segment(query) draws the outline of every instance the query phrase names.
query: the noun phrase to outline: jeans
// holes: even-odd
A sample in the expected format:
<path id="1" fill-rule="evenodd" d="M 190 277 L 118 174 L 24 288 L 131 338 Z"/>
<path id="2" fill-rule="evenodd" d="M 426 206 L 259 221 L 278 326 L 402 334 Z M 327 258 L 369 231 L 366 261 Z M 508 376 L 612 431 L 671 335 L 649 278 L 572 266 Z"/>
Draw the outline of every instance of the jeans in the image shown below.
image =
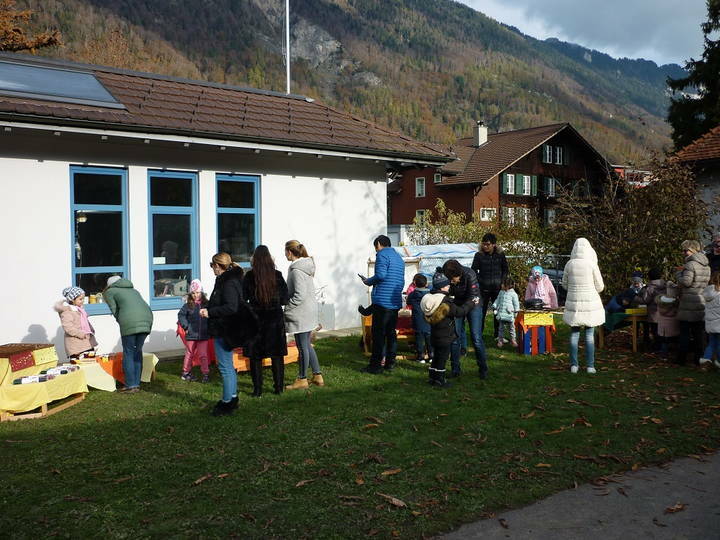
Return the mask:
<path id="1" fill-rule="evenodd" d="M 716 361 L 720 361 L 720 333 L 708 333 L 708 344 L 703 357 L 704 358 L 712 360 L 714 354 Z"/>
<path id="2" fill-rule="evenodd" d="M 141 333 L 124 336 L 120 336 L 123 350 L 123 357 L 122 364 L 125 377 L 125 386 L 128 388 L 139 388 L 141 375 L 142 371 L 143 357 L 142 347 L 148 335 L 147 333 Z"/>
<path id="3" fill-rule="evenodd" d="M 475 349 L 476 361 L 478 367 L 481 375 L 485 376 L 488 371 L 484 342 L 482 337 L 483 327 L 482 310 L 479 304 L 471 310 L 467 316 L 470 326 L 470 332 L 472 341 Z M 460 348 L 461 334 L 465 331 L 464 324 L 464 318 L 456 318 L 455 321 L 457 337 L 451 345 L 450 355 L 452 372 L 457 375 L 461 372 L 460 359 Z"/>
<path id="4" fill-rule="evenodd" d="M 594 367 L 594 353 L 595 349 L 594 336 L 594 327 L 585 327 L 585 331 L 586 363 L 587 367 Z M 581 332 L 580 327 L 571 327 L 570 342 L 570 362 L 572 366 L 578 366 L 578 352 L 580 333 Z"/>
<path id="5" fill-rule="evenodd" d="M 398 316 L 398 310 L 385 308 L 375 305 L 373 309 L 372 324 L 371 330 L 372 334 L 372 352 L 368 368 L 375 371 L 381 369 L 383 355 L 385 355 L 385 368 L 389 369 L 394 366 L 396 357 L 397 345 L 396 327 Z"/>
<path id="6" fill-rule="evenodd" d="M 227 347 L 223 338 L 214 338 L 215 353 L 217 361 L 218 369 L 222 377 L 222 384 L 223 388 L 222 397 L 222 401 L 228 402 L 233 398 L 237 396 L 237 375 L 233 363 L 233 350 Z"/>
<path id="7" fill-rule="evenodd" d="M 428 353 L 429 359 L 433 359 L 433 347 L 430 341 L 430 333 L 424 333 L 419 331 L 415 331 L 415 340 L 417 352 L 417 360 L 424 360 L 424 355 L 426 348 Z"/>
<path id="8" fill-rule="evenodd" d="M 311 343 L 311 331 L 293 334 L 294 336 L 298 350 L 299 355 L 298 370 L 298 379 L 307 379 L 307 369 L 309 365 L 314 375 L 321 373 L 320 367 L 316 353 Z"/>
<path id="9" fill-rule="evenodd" d="M 499 290 L 484 290 L 481 297 L 482 307 L 482 315 L 483 327 L 487 312 L 489 308 L 495 301 L 499 293 Z M 493 314 L 493 334 L 494 338 L 498 338 L 499 322 Z"/>

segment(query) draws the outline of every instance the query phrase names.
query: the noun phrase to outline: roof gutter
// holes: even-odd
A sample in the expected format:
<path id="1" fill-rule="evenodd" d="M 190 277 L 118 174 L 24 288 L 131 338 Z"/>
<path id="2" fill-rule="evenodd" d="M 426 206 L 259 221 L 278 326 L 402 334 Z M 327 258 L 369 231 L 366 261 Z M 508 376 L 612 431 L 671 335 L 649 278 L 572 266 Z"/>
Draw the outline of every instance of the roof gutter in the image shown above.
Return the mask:
<path id="1" fill-rule="evenodd" d="M 226 134 L 195 132 L 184 130 L 167 130 L 154 128 L 147 126 L 128 126 L 123 124 L 104 122 L 75 121 L 64 119 L 64 123 L 55 123 L 59 118 L 48 116 L 26 115 L 0 112 L 0 125 L 10 127 L 84 134 L 131 139 L 155 140 L 213 146 L 221 146 L 248 149 L 284 152 L 291 151 L 299 154 L 318 155 L 369 160 L 396 161 L 408 161 L 425 165 L 440 166 L 457 158 L 450 156 L 421 154 L 389 151 L 385 152 L 371 149 L 359 149 L 355 151 L 348 151 L 347 147 L 337 145 L 319 144 L 311 146 L 293 141 L 250 137 L 244 138 L 227 138 Z M 133 128 L 153 129 L 149 131 L 132 130 Z"/>

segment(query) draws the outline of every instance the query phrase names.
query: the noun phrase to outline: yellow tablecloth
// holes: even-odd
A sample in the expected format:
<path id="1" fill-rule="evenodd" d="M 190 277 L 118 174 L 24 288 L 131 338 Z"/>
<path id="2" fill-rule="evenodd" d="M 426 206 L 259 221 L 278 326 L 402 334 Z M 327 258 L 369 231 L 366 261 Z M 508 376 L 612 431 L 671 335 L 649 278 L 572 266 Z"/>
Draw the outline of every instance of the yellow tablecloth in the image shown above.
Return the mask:
<path id="1" fill-rule="evenodd" d="M 55 349 L 52 345 L 48 345 L 45 350 L 40 354 L 35 354 L 32 356 L 37 357 L 35 365 L 13 372 L 11 368 L 10 363 L 7 358 L 0 357 L 0 385 L 12 385 L 12 381 L 18 378 L 39 374 L 41 370 L 47 370 L 57 365 L 57 356 Z M 27 345 L 29 351 L 33 348 L 36 344 L 7 344 L 2 347 L 18 346 Z"/>
<path id="2" fill-rule="evenodd" d="M 85 375 L 87 381 L 87 385 L 93 388 L 111 392 L 116 390 L 116 379 L 95 361 L 90 363 L 82 363 L 78 364 Z M 156 365 L 159 360 L 156 355 L 149 353 L 143 353 L 143 364 L 141 376 L 141 382 L 150 382 Z M 116 360 L 120 363 L 121 359 Z"/>
<path id="3" fill-rule="evenodd" d="M 58 376 L 51 380 L 45 382 L 17 385 L 0 385 L 0 410 L 10 412 L 26 412 L 56 400 L 62 399 L 74 394 L 88 392 L 85 374 L 80 370 L 74 372 Z"/>

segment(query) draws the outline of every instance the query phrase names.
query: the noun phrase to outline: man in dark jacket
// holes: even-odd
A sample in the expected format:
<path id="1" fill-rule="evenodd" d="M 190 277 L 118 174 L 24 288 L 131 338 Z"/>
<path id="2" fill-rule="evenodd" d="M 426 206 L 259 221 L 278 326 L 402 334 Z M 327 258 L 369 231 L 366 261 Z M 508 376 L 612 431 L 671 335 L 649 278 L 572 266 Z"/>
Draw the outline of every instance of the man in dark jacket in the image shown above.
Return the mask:
<path id="1" fill-rule="evenodd" d="M 479 374 L 482 379 L 487 378 L 488 369 L 484 343 L 482 335 L 482 311 L 479 303 L 480 292 L 475 272 L 470 268 L 461 265 L 458 261 L 453 259 L 448 261 L 443 265 L 442 272 L 450 281 L 449 293 L 453 298 L 453 302 L 460 307 L 470 300 L 475 306 L 466 314 L 470 324 L 471 337 L 474 347 Z M 460 357 L 460 337 L 465 331 L 464 325 L 465 315 L 455 319 L 457 338 L 451 346 L 451 362 L 452 376 L 457 376 L 461 374 Z"/>
<path id="2" fill-rule="evenodd" d="M 398 315 L 398 311 L 402 306 L 402 292 L 404 284 L 404 261 L 396 251 L 392 249 L 390 239 L 384 235 L 380 235 L 373 242 L 376 253 L 375 274 L 369 278 L 361 277 L 365 285 L 373 287 L 372 296 L 372 351 L 369 365 L 361 371 L 372 374 L 378 374 L 382 372 L 382 358 L 384 352 L 385 356 L 384 370 L 389 371 L 395 367 L 395 361 L 397 346 L 396 328 Z"/>
<path id="3" fill-rule="evenodd" d="M 500 290 L 502 282 L 509 273 L 507 260 L 501 248 L 496 245 L 497 238 L 493 233 L 488 233 L 483 236 L 480 246 L 480 250 L 475 255 L 471 267 L 476 273 L 482 299 L 482 317 L 483 327 L 488 308 L 496 299 Z M 499 325 L 497 320 L 494 316 L 494 337 L 497 338 Z"/>

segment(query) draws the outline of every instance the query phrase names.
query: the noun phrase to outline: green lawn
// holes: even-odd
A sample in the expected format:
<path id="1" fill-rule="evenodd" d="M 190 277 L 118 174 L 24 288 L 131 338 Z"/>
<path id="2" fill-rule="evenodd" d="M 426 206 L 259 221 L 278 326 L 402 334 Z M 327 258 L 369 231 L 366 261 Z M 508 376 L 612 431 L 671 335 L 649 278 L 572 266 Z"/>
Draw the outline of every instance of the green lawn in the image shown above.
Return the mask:
<path id="1" fill-rule="evenodd" d="M 490 347 L 490 379 L 479 381 L 472 354 L 463 359 L 465 372 L 452 389 L 438 390 L 428 387 L 426 367 L 404 360 L 392 375 L 370 376 L 357 372 L 367 362 L 354 337 L 322 340 L 315 343 L 328 386 L 276 396 L 270 393 L 270 372 L 266 372 L 266 395 L 258 400 L 249 398 L 249 375 L 239 376 L 240 408 L 233 417 L 213 418 L 207 413 L 221 392 L 217 373 L 210 386 L 180 381 L 180 361 L 160 363 L 156 381 L 134 396 L 92 391 L 82 403 L 47 419 L 0 424 L 0 446 L 2 459 L 0 524 L 5 537 L 155 536 L 349 538 L 369 535 L 419 537 L 440 533 L 509 507 L 516 507 L 607 474 L 716 448 L 720 439 L 720 375 L 715 371 L 675 367 L 648 356 L 635 356 L 615 347 L 599 353 L 596 376 L 567 372 L 567 354 L 528 357 Z M 563 328 L 556 342 L 560 351 L 566 350 L 566 332 Z M 290 365 L 285 379 L 291 383 L 296 367 Z"/>

